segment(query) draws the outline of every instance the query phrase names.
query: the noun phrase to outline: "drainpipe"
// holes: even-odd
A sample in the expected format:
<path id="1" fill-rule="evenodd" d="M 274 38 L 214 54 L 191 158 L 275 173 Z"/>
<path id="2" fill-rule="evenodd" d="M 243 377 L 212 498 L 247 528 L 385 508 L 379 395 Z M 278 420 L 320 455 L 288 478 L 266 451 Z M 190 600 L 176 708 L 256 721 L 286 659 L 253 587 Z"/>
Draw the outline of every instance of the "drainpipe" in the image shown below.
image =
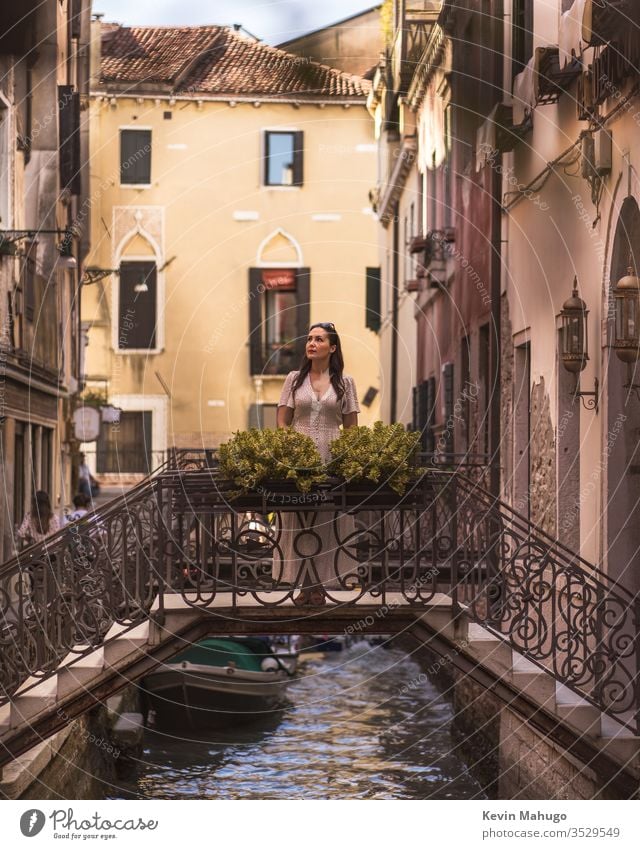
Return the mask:
<path id="1" fill-rule="evenodd" d="M 395 424 L 397 417 L 397 381 L 398 359 L 398 323 L 399 301 L 399 217 L 398 213 L 399 207 L 397 203 L 394 208 L 393 223 L 392 268 L 392 308 L 391 331 L 391 366 L 390 387 L 391 393 L 390 416 L 390 422 Z"/>

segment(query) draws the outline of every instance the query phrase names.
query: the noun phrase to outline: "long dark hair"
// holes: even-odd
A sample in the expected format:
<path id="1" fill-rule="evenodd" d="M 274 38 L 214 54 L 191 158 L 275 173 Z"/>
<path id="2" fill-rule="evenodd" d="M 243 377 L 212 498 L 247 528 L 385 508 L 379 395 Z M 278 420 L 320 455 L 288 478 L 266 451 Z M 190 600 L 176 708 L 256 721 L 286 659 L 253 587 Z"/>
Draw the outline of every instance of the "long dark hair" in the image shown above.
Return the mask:
<path id="1" fill-rule="evenodd" d="M 326 323 L 318 322 L 313 324 L 309 327 L 309 331 L 317 327 L 321 328 L 327 332 L 330 345 L 335 346 L 335 351 L 330 355 L 329 366 L 330 381 L 333 387 L 337 397 L 340 400 L 344 394 L 345 389 L 343 377 L 344 363 L 340 338 L 333 323 Z M 295 397 L 295 393 L 303 384 L 311 369 L 311 360 L 307 357 L 305 352 L 300 365 L 298 374 L 294 381 L 292 388 L 292 396 Z"/>
<path id="2" fill-rule="evenodd" d="M 31 510 L 31 516 L 33 524 L 38 533 L 45 534 L 49 532 L 51 520 L 53 513 L 49 496 L 46 491 L 36 491 L 32 497 Z"/>

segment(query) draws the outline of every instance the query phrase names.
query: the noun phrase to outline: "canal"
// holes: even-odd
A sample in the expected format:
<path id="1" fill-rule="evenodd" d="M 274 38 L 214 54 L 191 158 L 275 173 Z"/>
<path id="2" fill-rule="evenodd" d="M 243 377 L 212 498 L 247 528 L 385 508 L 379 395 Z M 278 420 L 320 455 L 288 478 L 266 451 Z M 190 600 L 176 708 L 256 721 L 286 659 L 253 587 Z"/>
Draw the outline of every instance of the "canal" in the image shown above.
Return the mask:
<path id="1" fill-rule="evenodd" d="M 196 737 L 177 729 L 170 734 L 146 730 L 143 755 L 130 776 L 105 794 L 108 799 L 454 799 L 487 798 L 461 760 L 454 755 L 451 737 L 452 708 L 422 674 L 421 668 L 403 650 L 360 642 L 343 651 L 308 660 L 299 666 L 299 677 L 289 686 L 289 704 L 266 721 Z"/>

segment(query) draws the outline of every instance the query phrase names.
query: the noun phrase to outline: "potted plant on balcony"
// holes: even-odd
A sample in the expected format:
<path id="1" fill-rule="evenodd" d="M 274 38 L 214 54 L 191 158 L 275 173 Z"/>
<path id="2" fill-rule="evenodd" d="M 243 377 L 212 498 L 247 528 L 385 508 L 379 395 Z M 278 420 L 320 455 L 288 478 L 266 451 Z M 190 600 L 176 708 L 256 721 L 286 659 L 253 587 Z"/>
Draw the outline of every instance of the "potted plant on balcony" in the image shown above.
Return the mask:
<path id="1" fill-rule="evenodd" d="M 381 504 L 400 499 L 405 503 L 418 495 L 415 484 L 424 471 L 416 465 L 420 442 L 420 434 L 416 432 L 407 432 L 401 423 L 386 425 L 377 420 L 372 427 L 363 426 L 346 429 L 331 444 L 332 459 L 329 465 L 330 472 L 344 481 L 343 492 L 344 506 Z"/>
<path id="2" fill-rule="evenodd" d="M 312 439 L 290 428 L 272 429 L 252 429 L 235 433 L 231 440 L 221 445 L 219 449 L 219 470 L 223 489 L 227 497 L 237 500 L 244 495 L 254 500 L 257 493 L 268 505 L 302 504 L 313 488 L 327 481 L 327 475 L 320 456 Z"/>

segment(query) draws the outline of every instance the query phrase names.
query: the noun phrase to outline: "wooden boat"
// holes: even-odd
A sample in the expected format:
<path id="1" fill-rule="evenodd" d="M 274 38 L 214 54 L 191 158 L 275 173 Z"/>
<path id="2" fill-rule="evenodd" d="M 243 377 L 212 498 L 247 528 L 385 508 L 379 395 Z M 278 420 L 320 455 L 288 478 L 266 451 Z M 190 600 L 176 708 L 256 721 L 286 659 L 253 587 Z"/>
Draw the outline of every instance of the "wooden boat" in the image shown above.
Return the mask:
<path id="1" fill-rule="evenodd" d="M 293 678 L 297 663 L 297 651 L 288 647 L 273 646 L 268 640 L 251 637 L 209 637 L 191 646 L 169 661 L 161 665 L 143 679 L 142 686 L 155 726 L 167 728 L 189 727 L 194 730 L 226 726 L 268 717 L 281 706 L 286 696 L 286 687 Z"/>

